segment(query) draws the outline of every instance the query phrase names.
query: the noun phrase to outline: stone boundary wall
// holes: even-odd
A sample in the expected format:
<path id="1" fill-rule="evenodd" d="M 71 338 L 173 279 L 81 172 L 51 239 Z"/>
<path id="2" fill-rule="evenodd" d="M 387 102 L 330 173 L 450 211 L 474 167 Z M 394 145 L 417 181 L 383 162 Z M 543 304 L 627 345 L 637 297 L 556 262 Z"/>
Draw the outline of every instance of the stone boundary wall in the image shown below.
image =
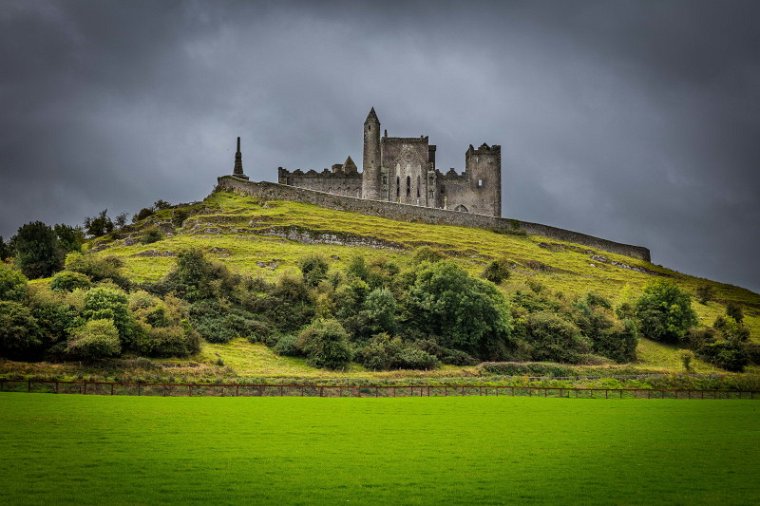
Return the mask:
<path id="1" fill-rule="evenodd" d="M 620 243 L 588 235 L 545 225 L 511 219 L 480 215 L 433 208 L 335 195 L 307 189 L 267 182 L 252 182 L 229 176 L 218 177 L 218 189 L 236 191 L 251 196 L 267 200 L 289 200 L 312 204 L 336 210 L 355 212 L 362 214 L 403 221 L 462 226 L 481 228 L 503 233 L 526 233 L 579 244 L 646 261 L 651 261 L 649 248 Z"/>

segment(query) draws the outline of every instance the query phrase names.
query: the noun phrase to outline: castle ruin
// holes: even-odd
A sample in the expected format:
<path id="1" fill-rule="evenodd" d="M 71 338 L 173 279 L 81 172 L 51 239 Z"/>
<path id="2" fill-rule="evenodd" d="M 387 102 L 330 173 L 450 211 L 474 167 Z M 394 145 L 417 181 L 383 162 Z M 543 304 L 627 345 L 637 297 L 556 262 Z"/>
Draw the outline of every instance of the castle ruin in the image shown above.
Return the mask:
<path id="1" fill-rule="evenodd" d="M 403 221 L 482 228 L 500 233 L 533 235 L 583 245 L 650 262 L 651 258 L 649 248 L 621 243 L 585 234 L 546 225 L 501 217 L 501 146 L 484 144 L 476 149 L 470 145 L 465 155 L 465 170 L 461 175 L 452 169 L 444 174 L 437 170 L 435 162 L 436 145 L 429 145 L 428 137 L 410 138 L 380 136 L 380 123 L 373 107 L 364 123 L 364 143 L 363 172 L 359 173 L 350 155 L 343 164 L 336 164 L 322 172 L 278 169 L 278 183 L 249 181 L 243 170 L 240 140 L 238 136 L 233 175 L 218 177 L 217 190 L 236 192 L 267 201 L 287 200 L 315 205 L 338 211 L 345 211 Z M 595 261 L 604 263 L 608 261 L 605 257 L 594 256 Z"/>
<path id="2" fill-rule="evenodd" d="M 372 200 L 377 200 L 491 216 L 501 217 L 501 147 L 497 145 L 488 146 L 485 142 L 477 149 L 470 145 L 465 154 L 465 169 L 460 175 L 453 168 L 444 174 L 436 168 L 436 146 L 429 143 L 428 136 L 412 137 L 388 137 L 387 130 L 380 136 L 380 122 L 373 107 L 364 121 L 363 170 L 360 174 L 350 155 L 343 164 L 336 164 L 322 172 L 278 169 L 278 183 L 343 196 Z"/>

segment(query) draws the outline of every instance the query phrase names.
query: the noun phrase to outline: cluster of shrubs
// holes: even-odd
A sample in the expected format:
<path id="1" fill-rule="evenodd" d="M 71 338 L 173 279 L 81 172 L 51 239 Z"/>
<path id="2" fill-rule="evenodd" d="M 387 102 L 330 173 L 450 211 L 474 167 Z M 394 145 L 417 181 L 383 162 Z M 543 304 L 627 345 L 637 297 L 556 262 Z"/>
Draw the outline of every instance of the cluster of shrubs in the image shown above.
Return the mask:
<path id="1" fill-rule="evenodd" d="M 300 260 L 300 275 L 285 274 L 275 282 L 233 273 L 223 265 L 209 260 L 198 250 L 181 251 L 171 272 L 159 282 L 134 287 L 123 273 L 119 258 L 78 253 L 78 246 L 66 256 L 64 270 L 56 274 L 48 285 L 29 286 L 23 273 L 4 263 L 0 268 L 0 355 L 29 359 L 45 356 L 96 359 L 131 354 L 147 356 L 186 356 L 198 351 L 201 339 L 220 344 L 239 337 L 266 344 L 280 355 L 305 357 L 313 366 L 344 370 L 353 360 L 370 370 L 433 369 L 443 364 L 470 365 L 482 362 L 552 362 L 568 364 L 599 364 L 635 362 L 639 335 L 688 347 L 697 356 L 727 370 L 742 370 L 752 356 L 760 353 L 749 345 L 741 309 L 733 306 L 709 328 L 695 328 L 697 321 L 689 295 L 667 280 L 648 285 L 640 297 L 614 307 L 607 298 L 593 293 L 571 298 L 552 292 L 535 280 L 513 291 L 509 299 L 495 286 L 509 279 L 511 265 L 504 259 L 489 263 L 479 277 L 472 276 L 442 254 L 424 246 L 416 251 L 407 270 L 383 258 L 370 261 L 354 256 L 344 270 L 333 269 L 324 257 L 311 255 Z M 64 243 L 65 230 L 55 239 Z M 713 296 L 702 289 L 702 300 Z"/>
<path id="2" fill-rule="evenodd" d="M 172 295 L 162 299 L 143 290 L 128 291 L 129 283 L 120 272 L 120 262 L 114 258 L 101 258 L 72 252 L 66 259 L 66 270 L 55 275 L 48 286 L 40 284 L 31 287 L 22 273 L 6 264 L 0 264 L 0 355 L 12 358 L 29 360 L 48 358 L 92 360 L 119 356 L 124 353 L 155 357 L 191 355 L 199 350 L 200 336 L 188 323 L 190 306 Z"/>
<path id="3" fill-rule="evenodd" d="M 705 361 L 728 371 L 742 372 L 752 359 L 751 350 L 755 349 L 749 342 L 750 332 L 743 322 L 744 317 L 741 307 L 734 303 L 726 304 L 726 314 L 718 317 L 711 327 L 697 325 L 697 317 L 691 306 L 690 295 L 671 283 L 660 281 L 647 286 L 634 307 L 630 308 L 638 319 L 645 336 L 661 342 L 679 345 L 691 350 L 693 354 Z M 701 303 L 707 303 L 714 295 L 712 288 L 705 284 L 697 288 L 697 296 Z M 684 354 L 683 359 L 685 368 L 690 369 L 690 354 Z"/>

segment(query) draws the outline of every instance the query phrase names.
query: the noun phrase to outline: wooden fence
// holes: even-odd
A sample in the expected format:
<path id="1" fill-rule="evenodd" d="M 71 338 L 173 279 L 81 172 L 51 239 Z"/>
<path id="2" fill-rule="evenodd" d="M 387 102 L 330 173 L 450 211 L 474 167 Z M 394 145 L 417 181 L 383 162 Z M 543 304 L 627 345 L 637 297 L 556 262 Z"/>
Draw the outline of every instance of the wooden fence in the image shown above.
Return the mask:
<path id="1" fill-rule="evenodd" d="M 403 397 L 462 396 L 520 396 L 533 397 L 622 399 L 626 398 L 651 399 L 760 399 L 760 391 L 673 389 L 552 387 L 475 385 L 452 384 L 444 385 L 324 385 L 305 383 L 275 384 L 225 383 L 206 384 L 202 383 L 173 383 L 77 381 L 33 380 L 12 380 L 0 379 L 0 392 L 15 392 L 104 395 L 169 396 L 245 396 L 264 397 L 287 396 L 330 397 Z"/>

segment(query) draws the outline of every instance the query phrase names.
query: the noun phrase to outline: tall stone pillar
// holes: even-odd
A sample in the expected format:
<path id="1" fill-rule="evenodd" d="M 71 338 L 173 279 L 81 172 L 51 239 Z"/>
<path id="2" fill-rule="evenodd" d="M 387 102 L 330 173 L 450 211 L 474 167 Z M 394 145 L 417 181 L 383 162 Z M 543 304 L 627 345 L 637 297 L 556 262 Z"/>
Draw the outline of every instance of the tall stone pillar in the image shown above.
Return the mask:
<path id="1" fill-rule="evenodd" d="M 363 170 L 362 181 L 362 199 L 381 200 L 381 184 L 380 180 L 381 174 L 380 124 L 379 120 L 375 112 L 373 107 L 367 117 L 364 124 Z"/>

